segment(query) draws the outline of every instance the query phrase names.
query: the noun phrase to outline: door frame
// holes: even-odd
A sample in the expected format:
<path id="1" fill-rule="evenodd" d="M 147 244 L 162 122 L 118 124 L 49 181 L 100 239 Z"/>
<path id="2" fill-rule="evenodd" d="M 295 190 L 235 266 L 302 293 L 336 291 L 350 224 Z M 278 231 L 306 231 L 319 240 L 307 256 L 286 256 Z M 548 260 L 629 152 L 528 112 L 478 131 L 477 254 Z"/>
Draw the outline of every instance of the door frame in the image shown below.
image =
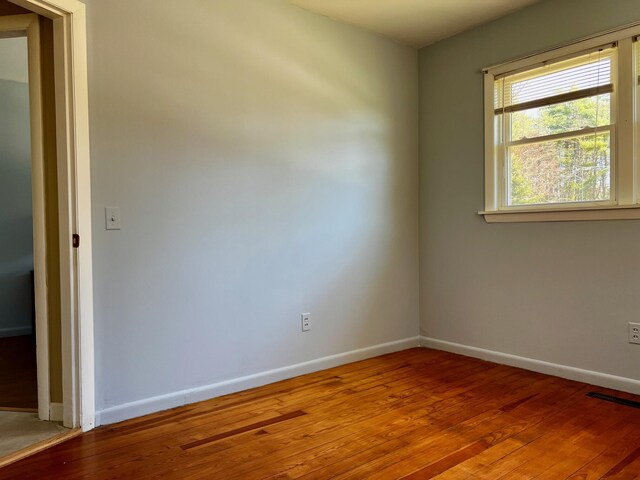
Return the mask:
<path id="1" fill-rule="evenodd" d="M 94 333 L 93 326 L 93 291 L 91 217 L 91 194 L 86 34 L 86 20 L 85 5 L 77 0 L 8 0 L 13 3 L 53 21 L 57 155 L 59 236 L 60 248 L 63 420 L 64 425 L 71 428 L 81 427 L 85 432 L 95 427 Z M 79 242 L 78 248 L 73 247 L 76 237 Z"/>
<path id="2" fill-rule="evenodd" d="M 43 142 L 43 127 L 39 23 L 37 15 L 32 14 L 0 16 L 0 38 L 26 37 L 28 54 L 28 85 L 30 129 L 33 237 L 35 309 L 35 324 L 37 371 L 38 417 L 42 420 L 50 420 L 50 395 L 48 313 L 47 272 L 46 218 Z"/>

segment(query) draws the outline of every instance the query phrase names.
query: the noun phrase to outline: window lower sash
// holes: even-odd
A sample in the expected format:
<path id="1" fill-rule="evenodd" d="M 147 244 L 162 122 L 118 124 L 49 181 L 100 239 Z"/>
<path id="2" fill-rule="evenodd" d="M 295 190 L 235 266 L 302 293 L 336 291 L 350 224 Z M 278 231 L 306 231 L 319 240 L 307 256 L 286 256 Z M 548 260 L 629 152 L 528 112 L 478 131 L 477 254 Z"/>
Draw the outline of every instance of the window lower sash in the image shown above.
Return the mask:
<path id="1" fill-rule="evenodd" d="M 519 139 L 519 140 L 507 142 L 505 143 L 506 147 L 518 146 L 521 145 L 539 143 L 568 138 L 576 138 L 591 135 L 595 135 L 606 132 L 611 133 L 615 125 L 605 125 L 607 126 L 591 127 L 587 127 L 583 129 L 536 137 Z"/>

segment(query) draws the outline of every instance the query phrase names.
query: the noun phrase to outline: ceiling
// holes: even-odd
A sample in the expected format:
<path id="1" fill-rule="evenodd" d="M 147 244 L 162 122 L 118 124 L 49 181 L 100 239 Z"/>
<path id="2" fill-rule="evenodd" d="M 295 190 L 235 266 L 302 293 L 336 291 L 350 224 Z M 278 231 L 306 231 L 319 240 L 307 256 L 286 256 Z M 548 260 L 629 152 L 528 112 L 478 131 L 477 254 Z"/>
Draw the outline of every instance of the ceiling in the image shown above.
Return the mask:
<path id="1" fill-rule="evenodd" d="M 288 0 L 293 4 L 322 15 L 375 32 L 415 47 L 422 47 L 521 9 L 539 0 Z"/>

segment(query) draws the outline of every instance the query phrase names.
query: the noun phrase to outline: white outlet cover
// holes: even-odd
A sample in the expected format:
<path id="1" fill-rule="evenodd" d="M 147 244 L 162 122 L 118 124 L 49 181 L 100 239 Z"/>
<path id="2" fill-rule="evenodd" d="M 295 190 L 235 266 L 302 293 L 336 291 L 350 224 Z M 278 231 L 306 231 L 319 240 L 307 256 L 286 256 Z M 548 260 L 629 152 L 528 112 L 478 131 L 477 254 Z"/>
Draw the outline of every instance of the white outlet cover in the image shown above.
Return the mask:
<path id="1" fill-rule="evenodd" d="M 121 216 L 119 207 L 105 207 L 105 212 L 106 230 L 121 230 Z"/>
<path id="2" fill-rule="evenodd" d="M 640 344 L 640 323 L 629 323 L 629 343 L 636 344 Z"/>
<path id="3" fill-rule="evenodd" d="M 301 315 L 301 321 L 302 331 L 305 332 L 310 331 L 311 327 L 311 320 L 310 318 L 311 314 L 309 313 L 304 313 L 302 314 Z"/>

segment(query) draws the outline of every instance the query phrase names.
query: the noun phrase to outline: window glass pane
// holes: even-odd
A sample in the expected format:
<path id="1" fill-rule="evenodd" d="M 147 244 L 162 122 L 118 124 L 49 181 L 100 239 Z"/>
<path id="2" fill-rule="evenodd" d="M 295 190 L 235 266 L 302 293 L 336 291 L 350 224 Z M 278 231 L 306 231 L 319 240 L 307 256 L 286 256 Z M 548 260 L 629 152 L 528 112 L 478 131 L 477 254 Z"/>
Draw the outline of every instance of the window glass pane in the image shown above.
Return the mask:
<path id="1" fill-rule="evenodd" d="M 611 121 L 611 94 L 604 94 L 598 96 L 590 97 L 553 105 L 545 106 L 511 113 L 511 140 L 516 141 L 522 139 L 580 130 L 584 128 L 609 125 Z"/>
<path id="2" fill-rule="evenodd" d="M 611 155 L 610 132 L 599 133 L 544 142 L 517 145 L 507 149 L 509 205 L 525 205 L 576 202 L 601 201 L 610 199 L 611 169 Z"/>

